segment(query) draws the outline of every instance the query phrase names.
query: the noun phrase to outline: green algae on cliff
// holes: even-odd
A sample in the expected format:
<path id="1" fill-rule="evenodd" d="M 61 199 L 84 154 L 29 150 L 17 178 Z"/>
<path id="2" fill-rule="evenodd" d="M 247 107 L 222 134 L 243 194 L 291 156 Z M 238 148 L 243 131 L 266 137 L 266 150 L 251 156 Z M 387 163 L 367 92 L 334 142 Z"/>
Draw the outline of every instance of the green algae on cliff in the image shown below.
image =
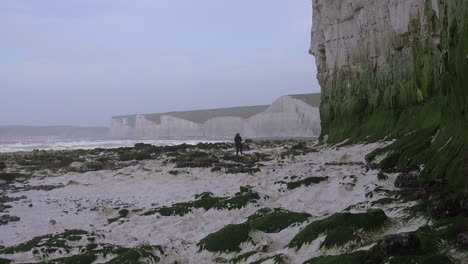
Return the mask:
<path id="1" fill-rule="evenodd" d="M 326 135 L 329 143 L 336 143 L 349 138 L 348 142 L 373 141 L 385 139 L 396 139 L 395 143 L 385 149 L 390 153 L 392 165 L 424 165 L 422 175 L 430 179 L 446 179 L 451 187 L 466 192 L 468 188 L 468 94 L 468 0 L 439 1 L 421 0 L 421 12 L 411 15 L 406 34 L 395 34 L 387 39 L 381 50 L 381 58 L 386 62 L 378 65 L 373 58 L 370 50 L 364 49 L 355 52 L 354 65 L 324 70 L 324 65 L 319 66 L 319 79 L 322 89 L 321 119 L 322 123 L 322 137 Z M 325 61 L 325 53 L 316 47 L 314 54 L 319 62 Z M 314 32 L 314 34 L 323 34 L 323 32 Z"/>

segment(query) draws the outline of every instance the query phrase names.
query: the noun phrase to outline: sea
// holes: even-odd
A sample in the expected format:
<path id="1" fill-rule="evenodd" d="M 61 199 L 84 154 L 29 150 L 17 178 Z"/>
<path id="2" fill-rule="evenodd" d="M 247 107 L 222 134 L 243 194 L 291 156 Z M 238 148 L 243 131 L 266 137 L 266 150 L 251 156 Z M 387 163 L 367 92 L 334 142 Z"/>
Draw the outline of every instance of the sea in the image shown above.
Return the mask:
<path id="1" fill-rule="evenodd" d="M 188 140 L 130 140 L 105 139 L 107 140 L 99 139 L 92 140 L 90 139 L 43 139 L 39 140 L 35 139 L 36 140 L 0 140 L 0 153 L 11 152 L 15 152 L 39 150 L 68 150 L 81 149 L 108 148 L 131 147 L 138 143 L 144 143 L 159 146 L 177 145 L 185 143 L 191 145 L 195 145 L 199 143 L 216 143 L 225 142 L 227 141 L 215 140 L 198 140 L 194 139 Z"/>

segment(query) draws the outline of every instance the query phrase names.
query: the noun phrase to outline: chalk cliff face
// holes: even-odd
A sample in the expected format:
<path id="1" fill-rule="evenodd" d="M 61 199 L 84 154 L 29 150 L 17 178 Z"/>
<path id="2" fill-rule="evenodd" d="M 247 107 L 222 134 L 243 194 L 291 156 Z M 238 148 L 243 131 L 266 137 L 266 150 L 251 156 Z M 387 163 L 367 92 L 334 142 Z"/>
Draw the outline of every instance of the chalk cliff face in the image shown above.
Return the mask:
<path id="1" fill-rule="evenodd" d="M 246 138 L 295 137 L 316 137 L 320 135 L 320 121 L 318 104 L 315 106 L 302 99 L 308 97 L 283 96 L 277 100 L 263 111 L 247 117 L 237 116 L 217 116 L 201 121 L 195 121 L 182 118 L 178 115 L 164 114 L 160 115 L 158 122 L 152 121 L 145 115 L 141 115 L 122 117 L 116 117 L 112 119 L 111 134 L 113 137 L 122 138 L 131 137 L 151 139 L 190 138 L 231 139 L 237 131 Z"/>
<path id="2" fill-rule="evenodd" d="M 322 122 L 322 136 L 326 135 L 329 141 L 336 142 L 344 139 L 375 140 L 391 137 L 401 138 L 406 135 L 409 146 L 394 150 L 399 153 L 394 159 L 400 163 L 427 163 L 426 173 L 437 178 L 449 173 L 453 184 L 466 183 L 467 176 L 460 170 L 466 159 L 468 136 L 468 65 L 468 0 L 313 0 L 313 26 L 311 52 L 316 58 L 319 80 L 322 90 L 321 118 Z"/>

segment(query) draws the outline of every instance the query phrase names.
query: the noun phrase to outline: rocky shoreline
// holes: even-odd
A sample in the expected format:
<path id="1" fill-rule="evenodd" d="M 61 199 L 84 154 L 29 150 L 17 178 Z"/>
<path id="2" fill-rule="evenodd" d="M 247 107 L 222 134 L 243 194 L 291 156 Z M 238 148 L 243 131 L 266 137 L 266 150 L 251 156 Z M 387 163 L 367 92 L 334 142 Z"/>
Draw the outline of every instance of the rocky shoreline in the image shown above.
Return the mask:
<path id="1" fill-rule="evenodd" d="M 427 180 L 419 175 L 422 168 L 415 166 L 388 166 L 384 149 L 392 142 L 383 142 L 361 145 L 330 145 L 308 140 L 285 140 L 281 141 L 255 141 L 248 144 L 246 155 L 234 156 L 232 145 L 227 143 L 167 146 L 140 144 L 128 148 L 55 151 L 40 151 L 0 154 L 0 209 L 0 263 L 278 263 L 464 263 L 468 257 L 468 201 L 451 193 L 443 181 Z"/>

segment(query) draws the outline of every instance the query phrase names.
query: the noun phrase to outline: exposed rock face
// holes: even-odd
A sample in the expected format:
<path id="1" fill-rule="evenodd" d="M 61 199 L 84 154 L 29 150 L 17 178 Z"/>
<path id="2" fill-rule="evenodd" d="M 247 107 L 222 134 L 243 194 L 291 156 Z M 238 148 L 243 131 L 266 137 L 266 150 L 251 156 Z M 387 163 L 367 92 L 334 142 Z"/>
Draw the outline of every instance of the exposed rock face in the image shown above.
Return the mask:
<path id="1" fill-rule="evenodd" d="M 117 117 L 112 119 L 111 133 L 113 137 L 131 137 L 155 139 L 194 138 L 231 139 L 237 131 L 245 138 L 296 137 L 316 137 L 320 135 L 320 126 L 319 107 L 312 105 L 300 96 L 283 96 L 277 100 L 270 106 L 256 114 L 251 115 L 237 116 L 217 116 L 209 118 L 197 117 L 191 117 L 189 113 L 185 114 L 160 114 L 157 121 L 151 119 L 146 115 L 138 115 L 133 119 L 130 117 Z"/>
<path id="2" fill-rule="evenodd" d="M 467 184 L 466 177 L 463 177 L 463 154 L 468 142 L 468 50 L 468 0 L 313 0 L 313 27 L 311 53 L 315 56 L 318 70 L 318 78 L 322 88 L 321 118 L 322 122 L 322 135 L 328 135 L 329 141 L 336 142 L 347 138 L 361 140 L 376 140 L 388 137 L 402 137 L 412 133 L 414 146 L 402 150 L 400 162 L 419 163 L 432 163 L 425 167 L 426 173 L 438 177 L 452 177 L 451 182 L 456 185 Z"/>

